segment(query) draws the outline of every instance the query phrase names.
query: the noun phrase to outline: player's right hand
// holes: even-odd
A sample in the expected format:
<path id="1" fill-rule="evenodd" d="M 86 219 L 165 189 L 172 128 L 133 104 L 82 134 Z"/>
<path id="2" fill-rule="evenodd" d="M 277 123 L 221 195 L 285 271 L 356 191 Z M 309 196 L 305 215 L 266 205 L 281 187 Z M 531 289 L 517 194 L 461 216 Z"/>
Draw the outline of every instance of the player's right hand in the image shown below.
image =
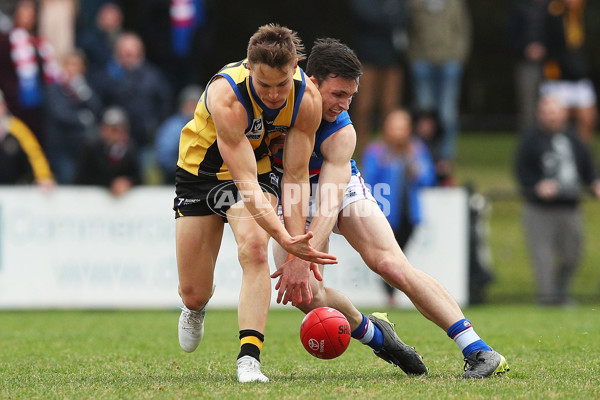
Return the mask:
<path id="1" fill-rule="evenodd" d="M 292 257 L 276 270 L 271 276 L 272 279 L 279 278 L 275 287 L 278 292 L 277 303 L 282 303 L 285 305 L 290 301 L 294 307 L 303 302 L 309 304 L 313 298 L 310 282 L 310 273 L 312 272 L 318 281 L 322 281 L 323 279 L 317 264 L 305 261 L 296 257 Z"/>

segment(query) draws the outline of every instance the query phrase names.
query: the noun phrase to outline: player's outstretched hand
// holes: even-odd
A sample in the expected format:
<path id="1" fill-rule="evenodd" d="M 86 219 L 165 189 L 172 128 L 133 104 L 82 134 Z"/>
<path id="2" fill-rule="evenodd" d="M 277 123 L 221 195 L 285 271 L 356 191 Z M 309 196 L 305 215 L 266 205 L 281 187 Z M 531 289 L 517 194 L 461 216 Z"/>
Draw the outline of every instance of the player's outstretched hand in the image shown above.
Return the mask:
<path id="1" fill-rule="evenodd" d="M 313 298 L 310 282 L 310 273 L 312 272 L 318 281 L 322 281 L 323 279 L 317 264 L 303 260 L 297 257 L 293 257 L 278 268 L 276 272 L 271 275 L 271 278 L 280 277 L 274 289 L 278 291 L 277 303 L 281 303 L 286 304 L 291 301 L 292 305 L 295 306 L 303 302 L 309 304 Z"/>
<path id="2" fill-rule="evenodd" d="M 292 237 L 288 243 L 280 243 L 287 252 L 307 261 L 320 264 L 337 264 L 337 258 L 332 255 L 318 251 L 310 245 L 310 239 L 315 235 L 310 231 L 305 234 L 299 235 Z"/>

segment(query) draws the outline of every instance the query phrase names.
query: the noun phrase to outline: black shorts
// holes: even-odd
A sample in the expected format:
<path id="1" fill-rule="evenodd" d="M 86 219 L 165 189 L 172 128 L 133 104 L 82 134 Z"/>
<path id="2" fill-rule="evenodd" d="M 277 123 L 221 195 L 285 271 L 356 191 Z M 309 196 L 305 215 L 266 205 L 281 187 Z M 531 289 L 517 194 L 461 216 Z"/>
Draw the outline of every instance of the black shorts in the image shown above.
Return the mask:
<path id="1" fill-rule="evenodd" d="M 221 181 L 194 175 L 183 169 L 178 167 L 176 173 L 176 196 L 174 200 L 173 209 L 175 212 L 175 218 L 183 216 L 202 216 L 215 214 L 221 216 L 226 223 L 227 221 L 226 214 L 229 208 L 241 200 L 238 189 L 233 180 Z M 270 193 L 278 197 L 278 177 L 272 172 L 258 175 L 258 182 L 263 192 Z"/>

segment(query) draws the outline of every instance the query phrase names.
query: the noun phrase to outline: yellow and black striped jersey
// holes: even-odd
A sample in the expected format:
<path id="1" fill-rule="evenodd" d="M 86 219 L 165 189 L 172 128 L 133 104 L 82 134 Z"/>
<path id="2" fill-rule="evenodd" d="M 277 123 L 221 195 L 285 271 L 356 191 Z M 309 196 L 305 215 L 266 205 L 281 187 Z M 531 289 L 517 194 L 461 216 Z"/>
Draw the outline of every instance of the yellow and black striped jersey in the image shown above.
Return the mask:
<path id="1" fill-rule="evenodd" d="M 269 155 L 269 145 L 271 140 L 286 132 L 295 122 L 305 89 L 305 75 L 299 66 L 293 76 L 294 84 L 283 107 L 277 110 L 267 108 L 254 91 L 246 60 L 225 65 L 209 82 L 209 85 L 218 76 L 224 77 L 230 84 L 238 99 L 244 106 L 247 112 L 248 122 L 245 133 L 254 151 L 259 174 L 271 172 L 271 161 Z M 204 91 L 196 107 L 194 118 L 182 130 L 180 140 L 178 166 L 195 175 L 210 179 L 221 180 L 232 180 L 231 175 L 218 149 L 215 125 L 206 104 L 207 89 Z"/>

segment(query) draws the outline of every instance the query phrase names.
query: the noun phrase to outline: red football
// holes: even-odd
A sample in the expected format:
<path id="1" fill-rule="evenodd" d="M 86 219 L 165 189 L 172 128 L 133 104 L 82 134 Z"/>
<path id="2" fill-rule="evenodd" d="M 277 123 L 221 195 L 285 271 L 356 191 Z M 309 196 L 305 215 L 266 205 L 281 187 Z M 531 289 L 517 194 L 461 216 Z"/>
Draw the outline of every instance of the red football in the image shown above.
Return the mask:
<path id="1" fill-rule="evenodd" d="M 351 334 L 349 323 L 342 313 L 333 308 L 325 307 L 320 307 L 309 312 L 303 319 L 300 329 L 300 337 L 303 345 L 310 354 L 318 358 L 325 359 L 332 359 L 341 355 L 347 348 L 350 342 Z"/>

